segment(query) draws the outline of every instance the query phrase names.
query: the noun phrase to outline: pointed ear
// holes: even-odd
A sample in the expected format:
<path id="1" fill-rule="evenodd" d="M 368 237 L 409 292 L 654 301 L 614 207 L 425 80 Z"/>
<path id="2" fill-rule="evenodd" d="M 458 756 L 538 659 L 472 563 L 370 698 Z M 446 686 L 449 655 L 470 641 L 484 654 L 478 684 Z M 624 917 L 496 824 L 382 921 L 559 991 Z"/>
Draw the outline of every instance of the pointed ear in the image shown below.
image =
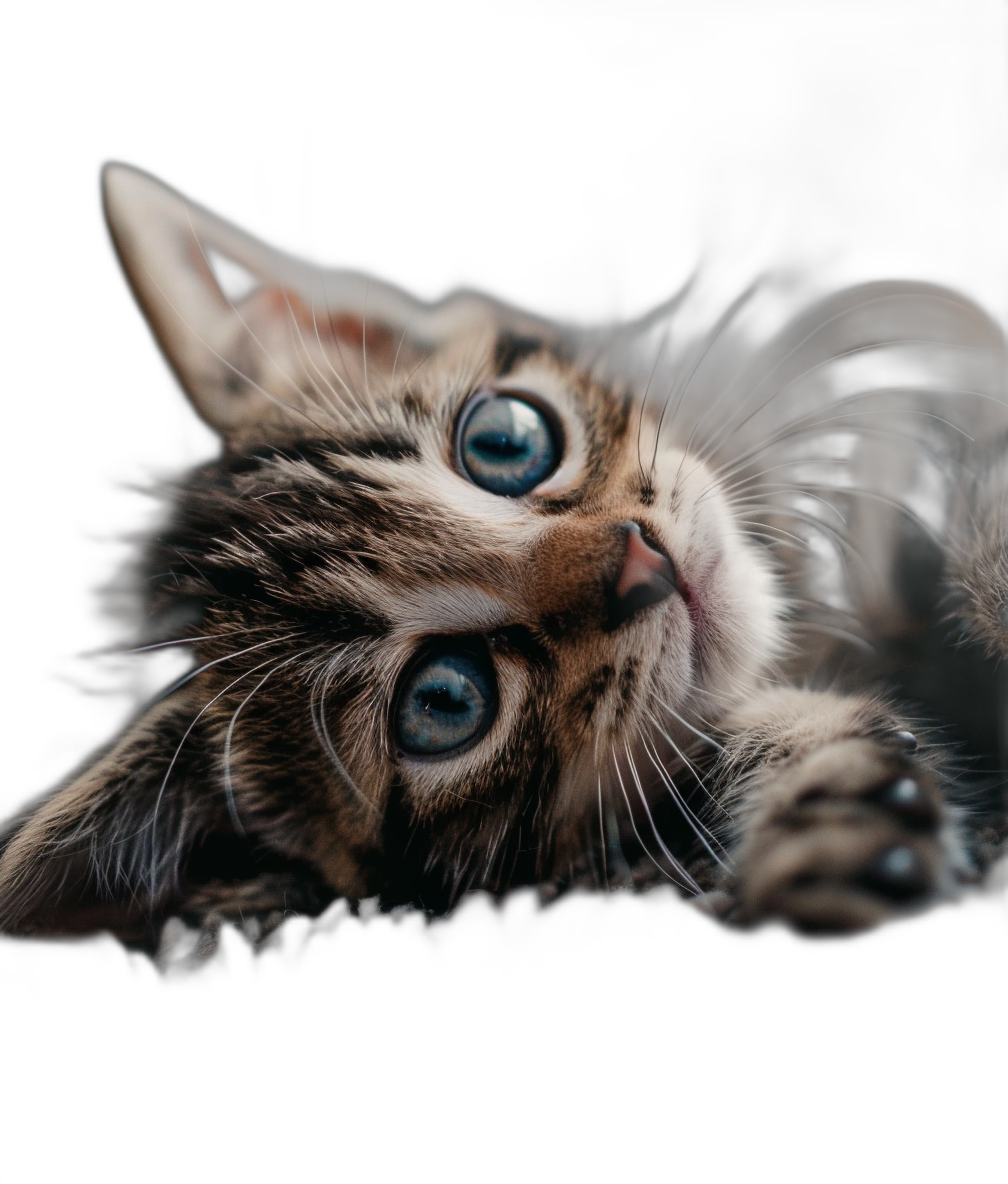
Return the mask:
<path id="1" fill-rule="evenodd" d="M 170 761 L 191 718 L 185 693 L 177 694 L 150 708 L 107 753 L 80 775 L 29 810 L 9 827 L 0 844 L 0 931 L 17 933 L 68 934 L 108 929 L 128 939 L 142 940 L 152 928 L 156 918 L 177 894 L 179 866 L 186 847 L 209 820 L 200 817 L 200 800 L 191 790 L 192 768 L 188 760 L 168 775 Z"/>
<path id="2" fill-rule="evenodd" d="M 112 162 L 103 169 L 102 184 L 106 219 L 124 272 L 162 350 L 201 417 L 226 439 L 232 439 L 292 408 L 305 410 L 310 384 L 305 382 L 303 349 L 343 333 L 353 336 L 366 300 L 392 322 L 407 324 L 415 312 L 414 303 L 403 293 L 350 273 L 325 273 L 273 249 L 138 169 Z"/>
<path id="3" fill-rule="evenodd" d="M 459 293 L 435 304 L 423 304 L 393 286 L 352 271 L 319 269 L 269 247 L 145 173 L 123 164 L 109 163 L 102 172 L 105 215 L 124 272 L 162 350 L 202 418 L 229 442 L 253 434 L 266 422 L 307 416 L 326 400 L 326 388 L 349 379 L 333 375 L 355 351 L 366 346 L 370 368 L 387 356 L 389 367 L 406 344 L 401 363 L 409 366 L 409 353 L 424 355 L 462 332 L 506 320 L 525 332 L 534 320 L 472 294 Z"/>

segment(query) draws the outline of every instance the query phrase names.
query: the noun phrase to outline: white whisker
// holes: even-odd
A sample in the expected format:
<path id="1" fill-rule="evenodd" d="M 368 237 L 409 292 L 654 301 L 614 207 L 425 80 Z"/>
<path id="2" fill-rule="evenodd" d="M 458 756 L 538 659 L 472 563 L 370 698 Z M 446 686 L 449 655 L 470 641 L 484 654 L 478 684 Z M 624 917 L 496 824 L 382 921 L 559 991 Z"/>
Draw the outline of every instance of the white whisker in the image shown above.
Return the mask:
<path id="1" fill-rule="evenodd" d="M 244 835 L 244 829 L 237 812 L 231 772 L 231 761 L 230 756 L 234 731 L 241 711 L 272 675 L 309 651 L 305 650 L 286 659 L 270 668 L 253 689 L 242 701 L 232 715 L 227 729 L 224 748 L 223 774 L 224 788 L 228 811 L 238 835 Z"/>
<path id="2" fill-rule="evenodd" d="M 656 860 L 641 837 L 637 827 L 633 811 L 616 755 L 615 747 L 611 748 L 614 768 L 627 808 L 632 829 L 642 850 L 648 858 L 663 875 L 681 888 L 693 888 L 699 893 L 699 888 L 679 865 L 677 860 L 668 852 L 658 834 L 649 811 L 647 813 L 659 844 L 674 869 L 682 874 L 685 882 L 679 880 Z M 636 781 L 636 771 L 631 762 L 635 779 Z M 642 797 L 646 811 L 646 803 Z M 629 749 L 627 755 L 629 760 Z"/>
<path id="3" fill-rule="evenodd" d="M 212 660 L 189 672 L 172 684 L 162 693 L 161 697 L 165 698 L 212 667 L 266 647 L 283 643 L 296 637 L 298 633 L 290 633 L 277 638 L 271 638 L 242 650 L 229 653 Z"/>
<path id="4" fill-rule="evenodd" d="M 703 823 L 691 808 L 675 784 L 673 779 L 667 771 L 645 738 L 641 735 L 641 742 L 645 752 L 687 823 L 710 856 L 725 870 L 730 870 L 730 862 L 723 846 Z M 714 846 L 719 847 L 725 859 L 714 850 Z M 702 779 L 696 774 L 698 780 L 703 784 Z M 686 765 L 692 768 L 687 760 Z"/>

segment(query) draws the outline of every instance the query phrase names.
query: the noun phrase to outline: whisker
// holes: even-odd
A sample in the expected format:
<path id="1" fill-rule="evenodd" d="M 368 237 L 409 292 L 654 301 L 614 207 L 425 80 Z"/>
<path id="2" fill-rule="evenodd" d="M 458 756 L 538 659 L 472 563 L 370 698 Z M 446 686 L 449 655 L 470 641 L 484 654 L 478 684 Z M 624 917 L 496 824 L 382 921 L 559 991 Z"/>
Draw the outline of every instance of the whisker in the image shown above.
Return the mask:
<path id="1" fill-rule="evenodd" d="M 726 871 L 730 870 L 731 862 L 724 847 L 707 828 L 691 808 L 676 786 L 673 779 L 663 766 L 657 755 L 648 744 L 646 738 L 641 735 L 641 742 L 644 750 L 689 826 L 710 856 Z M 727 860 L 721 858 L 713 848 L 712 843 L 720 848 Z M 702 781 L 697 774 L 698 780 Z"/>
<path id="2" fill-rule="evenodd" d="M 334 401 L 338 396 L 335 388 L 317 364 L 305 341 L 287 291 L 283 288 L 283 295 L 288 310 L 290 322 L 297 339 L 299 352 L 304 362 L 312 368 L 325 387 L 325 392 L 307 373 L 306 376 L 316 394 L 322 399 L 328 410 L 341 418 L 348 427 L 353 426 L 353 421 L 349 415 L 345 405 L 341 406 Z M 325 357 L 325 349 L 319 333 L 314 305 L 314 293 L 311 297 L 311 310 L 315 335 L 321 352 Z"/>
<path id="3" fill-rule="evenodd" d="M 942 541 L 936 534 L 934 528 L 916 514 L 904 503 L 879 491 L 866 489 L 862 487 L 852 487 L 841 491 L 846 495 L 859 497 L 878 502 L 912 518 L 915 523 L 937 546 L 941 547 Z M 805 488 L 832 490 L 830 486 L 816 482 L 803 483 L 800 491 L 804 492 Z M 830 529 L 824 522 L 823 527 Z M 812 521 L 819 522 L 818 518 Z"/>
<path id="4" fill-rule="evenodd" d="M 364 803 L 372 813 L 377 814 L 377 808 L 351 777 L 343 762 L 337 753 L 331 737 L 326 716 L 324 702 L 333 680 L 331 671 L 325 678 L 321 686 L 313 689 L 309 703 L 314 729 L 334 769 L 343 782 L 348 785 L 359 800 Z"/>
<path id="5" fill-rule="evenodd" d="M 774 525 L 746 519 L 738 519 L 737 524 L 745 528 L 744 533 L 747 537 L 761 540 L 776 547 L 789 547 L 793 549 L 810 550 L 809 542 Z M 762 527 L 763 529 L 752 529 Z"/>
<path id="6" fill-rule="evenodd" d="M 935 343 L 926 340 L 903 337 L 895 337 L 870 342 L 844 350 L 832 352 L 827 357 L 816 362 L 773 391 L 743 422 L 748 422 L 752 415 L 765 408 L 774 399 L 817 370 L 838 360 L 873 350 L 903 345 L 930 345 Z M 739 405 L 739 410 L 764 387 L 774 375 L 818 334 L 824 334 L 836 322 L 856 310 L 848 308 L 841 308 L 831 316 L 816 321 L 811 329 L 782 356 L 778 359 Z M 861 300 L 856 307 L 857 312 L 877 304 L 904 298 L 905 293 L 883 293 L 882 295 Z M 740 373 L 733 382 L 726 386 L 705 413 L 705 418 L 715 410 L 715 405 L 722 402 L 744 375 Z M 731 415 L 721 429 L 722 440 L 724 431 L 731 426 Z M 710 445 L 711 449 L 717 445 L 717 432 Z M 935 297 L 939 303 L 946 302 L 943 297 Z M 729 434 L 739 429 L 737 425 Z"/>
<path id="7" fill-rule="evenodd" d="M 827 537 L 849 557 L 856 560 L 864 569 L 868 567 L 853 542 L 834 527 L 820 519 L 797 508 L 783 503 L 772 505 L 755 503 L 747 508 L 758 510 L 763 509 L 773 516 L 781 515 L 797 519 Z M 777 530 L 784 534 L 789 534 L 771 522 L 761 521 L 757 524 L 768 530 Z M 808 540 L 801 540 L 798 536 L 790 535 L 790 537 L 806 544 Z"/>
<path id="8" fill-rule="evenodd" d="M 248 374 L 235 365 L 211 345 L 183 314 L 169 297 L 147 266 L 143 267 L 149 278 L 181 323 L 206 350 L 212 356 L 243 382 L 263 396 L 272 404 L 286 414 L 299 416 L 307 421 L 317 431 L 324 434 L 324 427 L 303 409 L 279 397 L 259 384 Z M 259 346 L 266 358 L 277 364 L 275 360 L 246 325 L 246 329 Z M 298 384 L 288 378 L 294 388 L 302 397 L 307 399 L 307 395 Z M 244 321 L 231 303 L 232 309 L 244 326 Z"/>
<path id="9" fill-rule="evenodd" d="M 666 328 L 659 345 L 639 407 L 637 437 L 637 461 L 642 481 L 647 480 L 641 457 L 641 433 L 648 397 L 653 379 L 662 355 L 666 347 L 669 338 L 670 328 Z"/>
<path id="10" fill-rule="evenodd" d="M 760 457 L 785 446 L 825 436 L 859 436 L 871 439 L 884 439 L 905 446 L 920 455 L 948 481 L 953 481 L 949 469 L 968 471 L 965 465 L 948 457 L 913 438 L 873 427 L 849 426 L 794 432 L 745 452 L 741 456 L 713 471 L 714 482 L 722 476 L 732 476 Z M 832 457 L 811 458 L 803 456 L 800 463 L 835 464 L 847 463 Z M 774 466 L 779 469 L 787 468 L 797 462 L 792 461 Z M 848 418 L 840 416 L 836 420 Z"/>
<path id="11" fill-rule="evenodd" d="M 702 891 L 699 886 L 668 848 L 661 837 L 646 799 L 640 777 L 628 743 L 624 740 L 624 749 L 636 790 L 656 841 L 663 854 L 677 873 L 683 877 L 684 882 L 679 886 L 691 889 L 698 894 Z M 620 777 L 621 788 L 624 786 Z M 619 771 L 617 766 L 617 776 Z"/>
<path id="12" fill-rule="evenodd" d="M 349 418 L 349 413 L 358 412 L 371 416 L 378 406 L 366 389 L 367 404 L 359 392 L 351 388 L 344 376 L 337 370 L 319 334 L 313 297 L 312 304 L 313 320 L 316 326 L 316 334 L 322 351 L 322 355 L 333 377 L 342 387 L 346 397 L 340 396 L 344 404 L 348 409 L 348 420 L 352 424 L 353 420 Z M 325 289 L 325 278 L 323 274 L 322 281 L 322 295 L 330 331 L 331 340 L 335 343 L 342 367 L 349 373 L 336 328 L 333 321 L 331 305 Z M 362 321 L 362 333 L 366 333 L 366 324 Z"/>
<path id="13" fill-rule="evenodd" d="M 790 629 L 817 631 L 848 642 L 868 653 L 873 654 L 877 652 L 876 647 L 864 638 L 848 630 L 822 622 L 812 621 L 805 619 L 795 619 L 788 624 Z"/>
<path id="14" fill-rule="evenodd" d="M 234 796 L 230 757 L 234 730 L 241 711 L 272 675 L 310 651 L 304 650 L 273 666 L 262 678 L 237 707 L 230 720 L 226 734 L 224 749 L 224 762 L 223 775 L 225 795 L 229 814 L 238 835 L 244 835 L 244 828 L 238 815 Z"/>
<path id="15" fill-rule="evenodd" d="M 731 817 L 720 801 L 709 789 L 704 778 L 696 767 L 679 747 L 652 712 L 648 712 L 651 724 L 668 743 L 682 763 L 691 773 L 711 803 L 729 818 Z M 718 744 L 717 749 L 721 752 L 725 751 L 724 746 Z"/>
<path id="16" fill-rule="evenodd" d="M 788 607 L 795 611 L 806 610 L 822 611 L 835 616 L 842 617 L 847 620 L 853 622 L 857 621 L 856 615 L 833 605 L 829 605 L 817 599 L 795 595 L 791 595 L 788 599 Z"/>
<path id="17" fill-rule="evenodd" d="M 745 465 L 739 465 L 720 475 L 714 473 L 712 481 L 708 482 L 696 497 L 697 502 L 707 501 L 707 496 L 716 490 L 728 504 L 732 504 L 732 496 L 738 490 L 765 489 L 766 485 L 756 485 L 757 477 L 764 477 L 771 472 L 778 472 L 784 469 L 795 469 L 795 461 L 785 461 L 780 464 L 771 464 L 769 469 L 761 469 L 757 472 L 751 472 L 739 481 L 730 481 Z M 846 465 L 847 462 L 835 457 L 803 457 L 801 464 L 827 464 Z"/>
<path id="18" fill-rule="evenodd" d="M 598 777 L 598 800 L 600 836 L 600 842 L 604 885 L 607 890 L 610 888 L 609 881 L 607 861 L 607 852 L 608 840 L 605 832 L 602 797 L 602 788 L 601 773 L 599 770 Z"/>
<path id="19" fill-rule="evenodd" d="M 194 670 L 189 672 L 162 692 L 161 698 L 166 698 L 196 677 L 215 666 L 268 646 L 279 644 L 297 637 L 299 633 L 291 633 L 280 637 L 268 639 L 240 651 L 229 653 L 208 662 Z"/>
<path id="20" fill-rule="evenodd" d="M 655 696 L 660 705 L 683 726 L 706 744 L 720 752 L 724 752 L 724 746 L 710 735 L 698 729 L 667 703 Z"/>
<path id="21" fill-rule="evenodd" d="M 682 387 L 676 403 L 676 411 L 681 407 L 683 400 L 703 362 L 708 356 L 711 350 L 739 313 L 750 301 L 764 281 L 758 279 L 748 286 L 736 299 L 732 301 L 718 319 L 710 332 L 705 339 L 697 357 Z M 684 449 L 673 485 L 677 486 L 681 476 L 682 465 L 690 451 L 696 431 L 705 416 L 701 416 L 691 432 Z M 656 462 L 661 433 L 665 412 L 674 390 L 673 388 L 663 408 L 657 429 L 654 454 L 652 460 L 652 471 Z"/>
<path id="22" fill-rule="evenodd" d="M 202 634 L 184 638 L 170 639 L 154 643 L 121 648 L 113 647 L 104 650 L 90 651 L 84 656 L 97 656 L 103 654 L 137 654 L 172 647 L 197 644 L 201 642 L 219 640 L 236 635 L 256 631 L 248 626 L 216 634 Z"/>
<path id="23" fill-rule="evenodd" d="M 199 720 L 211 706 L 236 685 L 243 680 L 269 664 L 272 659 L 268 659 L 240 675 L 210 699 L 199 711 L 187 727 L 176 748 L 168 765 L 158 793 L 150 819 L 142 829 L 150 828 L 153 836 L 152 850 L 156 850 L 157 833 L 156 822 L 161 802 L 173 770 L 180 754 L 189 736 Z"/>

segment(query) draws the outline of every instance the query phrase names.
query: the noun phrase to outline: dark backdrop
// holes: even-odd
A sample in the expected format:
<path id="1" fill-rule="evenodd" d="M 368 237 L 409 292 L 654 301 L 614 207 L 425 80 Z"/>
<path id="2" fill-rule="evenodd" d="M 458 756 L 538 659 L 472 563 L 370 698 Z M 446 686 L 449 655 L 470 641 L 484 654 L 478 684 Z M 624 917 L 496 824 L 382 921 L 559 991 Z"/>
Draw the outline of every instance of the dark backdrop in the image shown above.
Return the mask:
<path id="1" fill-rule="evenodd" d="M 701 5 L 487 5 L 466 15 L 429 21 L 375 8 L 370 19 L 336 6 L 325 19 L 275 10 L 209 37 L 193 12 L 135 12 L 135 26 L 101 27 L 99 15 L 69 19 L 60 36 L 23 47 L 33 75 L 10 122 L 15 173 L 7 255 L 14 263 L 7 317 L 9 347 L 23 379 L 8 371 L 13 422 L 9 471 L 21 473 L 7 490 L 8 620 L 12 619 L 8 751 L 18 755 L 4 791 L 8 803 L 50 784 L 114 727 L 119 709 L 77 656 L 107 639 L 92 617 L 88 589 L 116 564 L 116 534 L 136 522 L 137 502 L 119 488 L 154 467 L 199 461 L 216 447 L 164 373 L 124 287 L 103 222 L 97 170 L 109 159 L 138 165 L 275 244 L 329 263 L 353 265 L 432 298 L 462 282 L 543 311 L 586 318 L 636 313 L 668 295 L 701 263 L 729 295 L 766 265 L 797 257 L 836 282 L 900 276 L 946 282 L 1004 315 L 1004 10 L 1001 4 L 747 4 L 708 0 Z"/>

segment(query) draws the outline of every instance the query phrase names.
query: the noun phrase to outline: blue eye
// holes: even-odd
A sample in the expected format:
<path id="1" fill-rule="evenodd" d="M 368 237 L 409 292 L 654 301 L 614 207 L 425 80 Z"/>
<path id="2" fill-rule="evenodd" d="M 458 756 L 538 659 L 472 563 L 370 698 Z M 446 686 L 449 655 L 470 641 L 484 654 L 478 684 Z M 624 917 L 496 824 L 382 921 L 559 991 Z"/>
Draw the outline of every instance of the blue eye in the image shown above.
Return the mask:
<path id="1" fill-rule="evenodd" d="M 436 755 L 454 750 L 481 736 L 492 724 L 497 712 L 497 697 L 492 665 L 488 654 L 464 650 L 435 652 L 412 668 L 400 692 L 395 711 L 395 739 L 406 753 L 413 755 Z"/>
<path id="2" fill-rule="evenodd" d="M 545 415 L 528 401 L 500 393 L 483 398 L 472 404 L 461 425 L 458 441 L 459 460 L 466 473 L 475 484 L 499 496 L 516 497 L 528 493 L 554 471 L 559 462 L 559 451 L 553 430 Z"/>

